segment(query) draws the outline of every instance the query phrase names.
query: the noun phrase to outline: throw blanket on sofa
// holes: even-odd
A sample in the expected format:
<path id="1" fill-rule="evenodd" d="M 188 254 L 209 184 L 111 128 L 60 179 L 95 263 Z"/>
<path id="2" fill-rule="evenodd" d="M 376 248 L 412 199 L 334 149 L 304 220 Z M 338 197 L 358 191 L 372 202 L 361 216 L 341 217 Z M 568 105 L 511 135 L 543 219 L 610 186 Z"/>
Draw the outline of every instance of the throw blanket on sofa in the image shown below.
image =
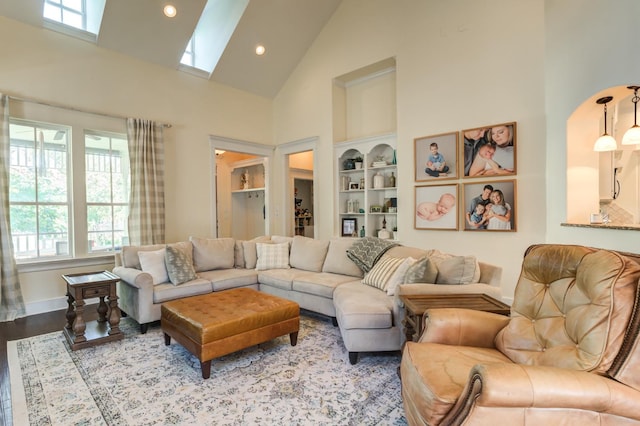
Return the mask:
<path id="1" fill-rule="evenodd" d="M 384 253 L 391 248 L 400 244 L 393 241 L 372 237 L 364 237 L 353 244 L 350 249 L 347 250 L 347 256 L 366 273 L 369 272 Z"/>

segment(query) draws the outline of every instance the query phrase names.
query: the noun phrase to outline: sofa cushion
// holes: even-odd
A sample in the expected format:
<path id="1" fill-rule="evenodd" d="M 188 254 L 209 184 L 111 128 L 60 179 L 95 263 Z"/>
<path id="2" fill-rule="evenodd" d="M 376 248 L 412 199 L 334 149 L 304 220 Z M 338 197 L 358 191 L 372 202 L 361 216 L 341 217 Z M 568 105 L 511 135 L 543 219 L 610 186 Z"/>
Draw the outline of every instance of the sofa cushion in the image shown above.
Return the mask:
<path id="1" fill-rule="evenodd" d="M 258 242 L 262 242 L 266 243 L 271 241 L 269 236 L 261 236 L 247 241 L 242 241 L 242 245 L 244 260 L 244 267 L 247 269 L 255 269 L 257 261 L 257 250 L 256 245 Z"/>
<path id="2" fill-rule="evenodd" d="M 309 273 L 295 269 L 274 269 L 272 270 L 267 270 L 258 272 L 258 280 L 261 286 L 269 286 L 284 290 L 291 291 L 292 289 L 292 283 L 294 279 L 302 273 Z"/>
<path id="3" fill-rule="evenodd" d="M 434 263 L 426 256 L 420 259 L 419 259 L 412 265 L 408 269 L 404 278 L 404 283 L 435 283 L 438 275 L 438 270 Z"/>
<path id="4" fill-rule="evenodd" d="M 153 297 L 153 303 L 156 304 L 170 300 L 209 293 L 211 292 L 211 285 L 210 281 L 199 278 L 194 279 L 196 280 L 189 281 L 178 286 L 168 283 L 161 284 L 154 286 Z"/>
<path id="5" fill-rule="evenodd" d="M 316 295 L 328 298 L 333 298 L 333 293 L 336 287 L 346 282 L 352 281 L 357 278 L 349 276 L 341 275 L 330 273 L 307 273 L 298 275 L 293 279 L 292 286 L 292 290 L 304 293 Z"/>
<path id="6" fill-rule="evenodd" d="M 289 243 L 284 242 L 282 243 L 256 243 L 257 257 L 256 270 L 279 269 L 286 269 L 290 268 L 289 261 Z"/>
<path id="7" fill-rule="evenodd" d="M 184 247 L 168 245 L 165 250 L 165 259 L 166 269 L 170 282 L 175 285 L 178 285 L 197 278 L 193 265 L 191 250 L 185 249 Z"/>
<path id="8" fill-rule="evenodd" d="M 329 245 L 326 257 L 322 268 L 322 272 L 326 272 L 352 276 L 355 277 L 363 277 L 363 272 L 347 255 L 347 251 L 353 244 L 355 240 L 352 238 L 334 238 L 329 241 Z"/>
<path id="9" fill-rule="evenodd" d="M 190 240 L 193 245 L 193 261 L 196 272 L 200 272 L 217 269 L 226 269 L 233 268 L 235 263 L 235 240 L 232 238 L 220 238 L 210 239 L 194 237 L 190 237 Z"/>
<path id="10" fill-rule="evenodd" d="M 478 283 L 480 275 L 479 264 L 474 256 L 455 256 L 442 260 L 436 264 L 438 270 L 438 274 L 436 280 L 436 284 L 461 284 Z"/>
<path id="11" fill-rule="evenodd" d="M 291 250 L 289 262 L 291 267 L 313 272 L 320 272 L 323 267 L 329 245 L 329 241 L 318 240 L 311 238 L 300 236 L 295 236 L 291 245 Z"/>
<path id="12" fill-rule="evenodd" d="M 284 243 L 284 242 L 288 243 L 290 248 L 294 238 L 293 237 L 285 236 L 273 235 L 270 237 L 270 241 L 274 243 Z"/>
<path id="13" fill-rule="evenodd" d="M 371 270 L 367 273 L 362 281 L 362 283 L 379 289 L 386 292 L 389 280 L 394 274 L 398 268 L 405 260 L 404 258 L 397 258 L 383 255 L 375 264 Z"/>
<path id="14" fill-rule="evenodd" d="M 141 266 L 138 254 L 138 252 L 143 251 L 156 251 L 164 248 L 166 244 L 153 244 L 155 245 L 132 246 L 123 246 L 121 255 L 122 261 L 122 266 L 129 268 L 133 268 L 141 270 Z"/>
<path id="15" fill-rule="evenodd" d="M 236 268 L 232 269 L 222 269 L 202 272 L 198 274 L 200 278 L 206 279 L 210 281 L 212 286 L 212 291 L 219 291 L 233 288 L 249 286 L 258 284 L 258 273 L 253 269 L 243 269 Z"/>
<path id="16" fill-rule="evenodd" d="M 393 311 L 393 297 L 388 296 L 386 293 L 376 288 L 355 281 L 342 284 L 335 289 L 333 296 L 336 312 L 341 329 L 387 329 L 394 326 Z"/>
<path id="17" fill-rule="evenodd" d="M 234 264 L 235 268 L 245 268 L 245 260 L 243 244 L 243 240 L 235 240 L 234 249 Z"/>
<path id="18" fill-rule="evenodd" d="M 154 285 L 168 282 L 169 278 L 165 263 L 165 254 L 166 250 L 164 247 L 160 249 L 151 251 L 139 251 L 138 253 L 139 261 L 142 271 L 149 273 L 152 277 Z"/>

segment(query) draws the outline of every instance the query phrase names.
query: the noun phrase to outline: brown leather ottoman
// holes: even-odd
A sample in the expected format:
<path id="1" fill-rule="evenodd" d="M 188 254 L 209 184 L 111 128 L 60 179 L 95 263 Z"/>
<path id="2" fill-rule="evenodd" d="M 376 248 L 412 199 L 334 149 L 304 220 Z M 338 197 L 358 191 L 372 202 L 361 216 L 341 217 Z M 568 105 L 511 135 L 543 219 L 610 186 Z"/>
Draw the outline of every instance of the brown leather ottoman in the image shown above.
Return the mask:
<path id="1" fill-rule="evenodd" d="M 299 327 L 299 308 L 298 303 L 247 288 L 239 288 L 171 301 L 161 304 L 161 327 L 164 333 L 166 345 L 170 345 L 172 337 L 200 360 L 203 379 L 209 378 L 212 359 L 267 341 L 289 333 L 291 345 L 296 346 Z"/>

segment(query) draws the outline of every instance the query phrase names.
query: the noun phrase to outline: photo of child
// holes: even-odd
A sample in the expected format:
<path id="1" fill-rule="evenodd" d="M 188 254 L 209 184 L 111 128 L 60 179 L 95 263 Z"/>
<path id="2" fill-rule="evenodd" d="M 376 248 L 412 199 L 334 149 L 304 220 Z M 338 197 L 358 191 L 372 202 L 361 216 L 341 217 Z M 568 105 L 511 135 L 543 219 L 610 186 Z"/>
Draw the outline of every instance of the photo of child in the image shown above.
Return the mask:
<path id="1" fill-rule="evenodd" d="M 454 230 L 458 229 L 458 184 L 445 185 L 421 186 L 415 187 L 415 229 L 433 229 Z"/>
<path id="2" fill-rule="evenodd" d="M 414 139 L 415 177 L 415 181 L 427 181 L 435 179 L 442 180 L 456 178 L 458 177 L 457 173 L 458 133 L 450 133 Z"/>

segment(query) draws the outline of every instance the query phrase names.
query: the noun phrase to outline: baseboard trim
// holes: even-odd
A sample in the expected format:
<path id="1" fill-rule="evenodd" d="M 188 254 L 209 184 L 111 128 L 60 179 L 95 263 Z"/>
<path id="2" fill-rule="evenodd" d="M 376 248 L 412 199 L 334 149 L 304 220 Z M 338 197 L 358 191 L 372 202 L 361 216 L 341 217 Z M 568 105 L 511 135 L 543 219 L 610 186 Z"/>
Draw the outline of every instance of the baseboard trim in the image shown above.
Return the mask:
<path id="1" fill-rule="evenodd" d="M 27 316 L 60 310 L 67 308 L 67 299 L 65 296 L 49 299 L 36 301 L 34 302 L 30 302 L 25 305 L 25 311 Z"/>

